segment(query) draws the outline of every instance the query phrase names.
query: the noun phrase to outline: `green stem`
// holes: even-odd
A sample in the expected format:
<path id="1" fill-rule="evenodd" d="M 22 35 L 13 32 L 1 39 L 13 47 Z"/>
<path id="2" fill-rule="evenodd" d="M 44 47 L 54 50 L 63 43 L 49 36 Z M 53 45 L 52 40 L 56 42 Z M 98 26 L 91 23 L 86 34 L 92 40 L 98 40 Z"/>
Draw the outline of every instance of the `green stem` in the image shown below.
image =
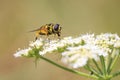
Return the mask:
<path id="1" fill-rule="evenodd" d="M 111 76 L 114 77 L 120 75 L 120 70 L 118 71 Z"/>
<path id="2" fill-rule="evenodd" d="M 109 75 L 111 71 L 110 70 L 111 65 L 113 61 L 113 58 L 110 58 L 109 61 L 108 68 L 107 66 L 107 71 L 108 75 Z"/>
<path id="3" fill-rule="evenodd" d="M 92 60 L 94 64 L 95 64 L 97 68 L 101 75 L 102 73 L 103 75 L 102 71 L 97 63 L 93 58 Z"/>
<path id="4" fill-rule="evenodd" d="M 100 60 L 102 65 L 103 73 L 103 75 L 106 75 L 106 67 L 105 60 L 103 56 L 100 56 Z"/>
<path id="5" fill-rule="evenodd" d="M 68 71 L 79 75 L 84 76 L 90 78 L 97 79 L 99 78 L 93 75 L 87 74 L 82 72 L 76 71 L 78 70 L 73 70 L 60 65 L 44 57 L 40 55 L 39 57 L 44 60 L 60 68 Z"/>
<path id="6" fill-rule="evenodd" d="M 114 66 L 117 61 L 119 56 L 117 55 L 116 55 L 112 63 L 111 64 L 110 68 L 109 73 L 111 72 Z"/>
<path id="7" fill-rule="evenodd" d="M 89 65 L 85 65 L 87 66 L 83 67 L 91 72 L 93 72 L 93 74 L 100 78 L 102 78 L 102 75 L 98 73 L 100 72 L 97 72 L 94 68 Z"/>

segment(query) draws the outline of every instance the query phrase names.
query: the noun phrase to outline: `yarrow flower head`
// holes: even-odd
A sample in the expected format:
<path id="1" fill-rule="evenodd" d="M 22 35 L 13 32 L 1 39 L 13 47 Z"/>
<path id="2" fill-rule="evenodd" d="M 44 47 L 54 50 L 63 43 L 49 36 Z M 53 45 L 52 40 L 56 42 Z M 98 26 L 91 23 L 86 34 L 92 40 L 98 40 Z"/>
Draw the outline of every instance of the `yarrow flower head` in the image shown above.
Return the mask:
<path id="1" fill-rule="evenodd" d="M 52 53 L 56 52 L 61 54 L 62 58 L 63 59 L 61 59 L 63 63 L 67 64 L 71 67 L 73 68 L 77 68 L 85 66 L 88 62 L 89 61 L 92 59 L 96 60 L 97 61 L 98 61 L 100 56 L 107 57 L 109 55 L 113 55 L 111 54 L 114 48 L 117 49 L 120 49 L 120 37 L 116 34 L 106 33 L 104 34 L 97 35 L 91 34 L 87 34 L 81 35 L 77 37 L 64 37 L 64 38 L 60 40 L 56 39 L 58 40 L 50 40 L 50 42 L 47 41 L 42 39 L 39 39 L 34 42 L 30 42 L 29 46 L 30 47 L 26 49 L 20 50 L 14 54 L 15 57 L 28 56 L 28 57 L 30 56 L 31 57 L 42 56 L 48 53 Z M 114 55 L 118 55 L 119 51 L 120 50 L 117 50 L 116 54 Z"/>

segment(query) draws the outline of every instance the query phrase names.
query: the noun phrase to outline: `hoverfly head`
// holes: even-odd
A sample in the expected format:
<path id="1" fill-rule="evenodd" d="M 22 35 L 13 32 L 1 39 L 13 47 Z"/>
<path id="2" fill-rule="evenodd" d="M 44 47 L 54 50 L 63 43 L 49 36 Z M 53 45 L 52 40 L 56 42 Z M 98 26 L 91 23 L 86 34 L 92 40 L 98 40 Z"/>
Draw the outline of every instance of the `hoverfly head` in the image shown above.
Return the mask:
<path id="1" fill-rule="evenodd" d="M 58 31 L 60 28 L 59 24 L 55 24 L 54 29 L 56 31 Z"/>

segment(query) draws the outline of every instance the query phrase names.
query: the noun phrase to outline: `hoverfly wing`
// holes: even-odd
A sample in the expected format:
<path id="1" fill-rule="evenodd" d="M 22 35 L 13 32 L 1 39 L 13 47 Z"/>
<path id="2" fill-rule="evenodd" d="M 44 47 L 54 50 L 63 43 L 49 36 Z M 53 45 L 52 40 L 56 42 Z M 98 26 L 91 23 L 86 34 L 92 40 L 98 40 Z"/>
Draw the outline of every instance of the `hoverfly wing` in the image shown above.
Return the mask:
<path id="1" fill-rule="evenodd" d="M 42 28 L 39 28 L 34 30 L 28 31 L 31 32 L 35 32 L 40 30 Z"/>

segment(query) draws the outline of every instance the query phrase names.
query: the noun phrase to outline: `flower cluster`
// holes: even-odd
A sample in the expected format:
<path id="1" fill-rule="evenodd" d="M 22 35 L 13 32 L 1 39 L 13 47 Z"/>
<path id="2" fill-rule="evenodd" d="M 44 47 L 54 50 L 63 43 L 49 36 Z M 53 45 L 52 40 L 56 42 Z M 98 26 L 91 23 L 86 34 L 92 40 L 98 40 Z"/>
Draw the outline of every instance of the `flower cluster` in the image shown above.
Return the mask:
<path id="1" fill-rule="evenodd" d="M 112 52 L 114 49 L 118 49 L 118 53 L 117 51 L 115 55 L 117 55 L 119 53 L 120 45 L 120 37 L 116 34 L 106 33 L 104 34 L 97 35 L 91 34 L 87 34 L 81 35 L 77 37 L 73 38 L 74 37 L 66 37 L 60 40 L 53 40 L 49 41 L 41 39 L 37 40 L 34 42 L 30 42 L 29 47 L 29 48 L 21 50 L 19 50 L 13 55 L 16 57 L 20 57 L 24 56 L 27 57 L 31 57 L 40 55 L 40 56 L 44 55 L 48 53 L 52 53 L 56 52 L 60 53 L 62 57 L 61 61 L 65 63 L 66 64 L 67 64 L 73 68 L 77 68 L 85 66 L 90 59 L 94 59 L 94 60 L 98 61 L 100 56 L 107 57 L 107 56 L 112 54 Z"/>

